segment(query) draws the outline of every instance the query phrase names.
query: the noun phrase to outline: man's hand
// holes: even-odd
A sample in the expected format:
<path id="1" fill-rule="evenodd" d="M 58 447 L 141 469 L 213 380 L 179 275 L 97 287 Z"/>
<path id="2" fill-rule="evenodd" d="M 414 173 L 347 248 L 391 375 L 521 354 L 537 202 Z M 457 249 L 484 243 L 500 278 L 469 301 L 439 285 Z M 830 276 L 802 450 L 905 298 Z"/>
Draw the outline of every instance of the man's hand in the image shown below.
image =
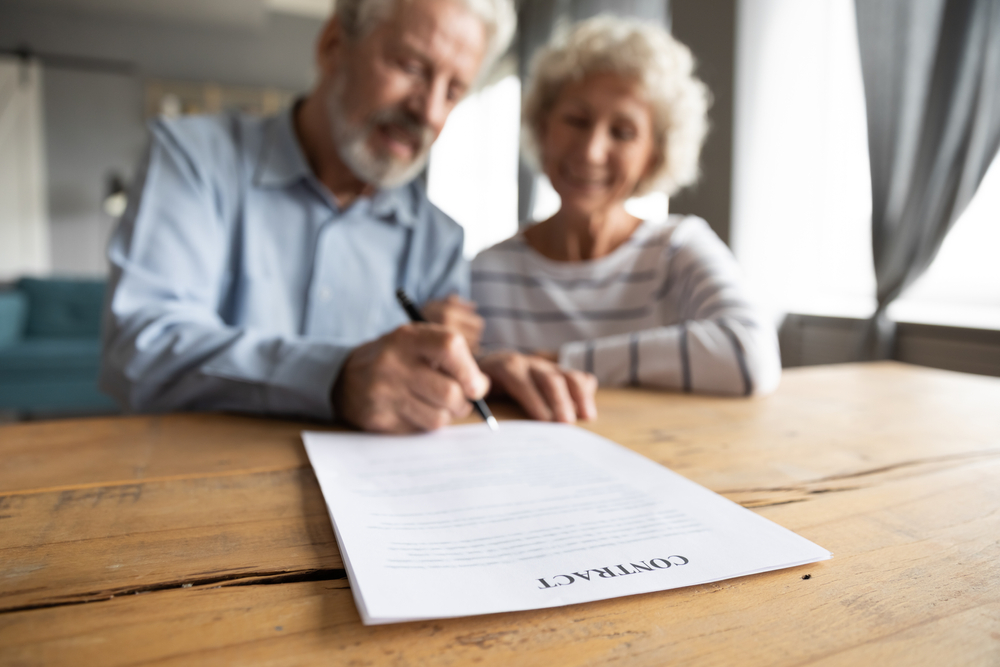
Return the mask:
<path id="1" fill-rule="evenodd" d="M 445 426 L 454 419 L 467 416 L 472 408 L 468 400 L 481 398 L 489 390 L 490 381 L 479 369 L 463 336 L 440 325 L 423 323 L 405 325 L 376 340 L 356 348 L 347 359 L 331 392 L 335 412 L 342 419 L 364 430 L 397 433 L 432 430 Z"/>
<path id="2" fill-rule="evenodd" d="M 466 340 L 470 349 L 474 353 L 478 351 L 484 324 L 483 320 L 476 312 L 476 304 L 453 294 L 443 300 L 427 302 L 421 312 L 427 320 L 433 323 L 437 323 L 461 333 Z"/>
<path id="3" fill-rule="evenodd" d="M 481 369 L 493 380 L 495 389 L 505 392 L 519 403 L 532 418 L 542 421 L 554 421 L 573 423 L 578 419 L 589 420 L 596 418 L 597 413 L 594 397 L 598 382 L 593 375 L 585 372 L 560 368 L 557 364 L 537 356 L 508 351 L 500 351 L 481 358 L 479 364 Z"/>

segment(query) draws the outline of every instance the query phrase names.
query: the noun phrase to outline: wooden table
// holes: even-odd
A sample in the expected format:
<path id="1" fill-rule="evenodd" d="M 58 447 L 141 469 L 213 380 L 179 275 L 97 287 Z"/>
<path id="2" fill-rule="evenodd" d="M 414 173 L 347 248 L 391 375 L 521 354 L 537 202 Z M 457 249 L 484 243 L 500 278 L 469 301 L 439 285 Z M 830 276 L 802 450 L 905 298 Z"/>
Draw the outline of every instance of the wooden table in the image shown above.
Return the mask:
<path id="1" fill-rule="evenodd" d="M 171 415 L 20 424 L 0 426 L 0 665 L 263 664 L 396 665 L 852 665 L 1000 665 L 1000 380 L 888 363 L 789 370 L 775 396 L 753 400 L 698 397 L 633 390 L 603 390 L 599 397 L 600 419 L 585 426 L 633 449 L 803 535 L 835 553 L 831 561 L 696 587 L 540 611 L 373 627 L 360 625 L 322 498 L 298 436 L 304 424 L 224 415 Z"/>

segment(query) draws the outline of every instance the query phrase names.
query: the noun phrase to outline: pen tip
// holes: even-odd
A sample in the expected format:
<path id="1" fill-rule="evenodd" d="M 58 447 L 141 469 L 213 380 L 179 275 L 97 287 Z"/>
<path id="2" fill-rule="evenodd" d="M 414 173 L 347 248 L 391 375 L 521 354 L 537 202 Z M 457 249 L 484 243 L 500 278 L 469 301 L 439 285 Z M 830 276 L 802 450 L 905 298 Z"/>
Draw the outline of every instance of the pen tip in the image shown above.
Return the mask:
<path id="1" fill-rule="evenodd" d="M 492 431 L 498 431 L 499 426 L 497 420 L 492 415 L 486 418 L 486 422 L 489 426 Z"/>

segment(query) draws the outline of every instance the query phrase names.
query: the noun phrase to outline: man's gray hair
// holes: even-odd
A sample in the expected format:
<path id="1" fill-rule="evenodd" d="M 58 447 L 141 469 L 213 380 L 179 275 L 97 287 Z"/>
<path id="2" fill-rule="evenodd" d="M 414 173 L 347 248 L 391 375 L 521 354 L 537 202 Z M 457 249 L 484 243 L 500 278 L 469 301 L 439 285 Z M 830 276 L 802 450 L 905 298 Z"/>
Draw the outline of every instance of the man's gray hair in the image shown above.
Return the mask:
<path id="1" fill-rule="evenodd" d="M 486 28 L 488 43 L 480 72 L 485 73 L 506 51 L 514 34 L 516 26 L 516 15 L 512 0 L 451 0 L 465 7 L 481 20 Z M 389 15 L 396 2 L 409 2 L 413 0 L 335 0 L 335 13 L 348 37 L 357 39 L 366 35 L 383 19 Z"/>

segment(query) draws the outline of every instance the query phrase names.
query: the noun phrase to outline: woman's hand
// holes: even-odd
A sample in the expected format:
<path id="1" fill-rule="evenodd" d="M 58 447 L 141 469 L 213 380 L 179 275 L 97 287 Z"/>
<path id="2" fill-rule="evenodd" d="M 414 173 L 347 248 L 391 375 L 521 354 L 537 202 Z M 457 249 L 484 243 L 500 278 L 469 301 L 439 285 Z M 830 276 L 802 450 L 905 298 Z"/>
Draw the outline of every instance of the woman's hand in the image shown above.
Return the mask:
<path id="1" fill-rule="evenodd" d="M 542 421 L 556 421 L 573 424 L 577 419 L 588 420 L 596 418 L 597 414 L 594 397 L 597 387 L 596 377 L 586 372 L 561 368 L 553 362 L 534 355 L 527 355 L 511 351 L 499 351 L 479 358 L 480 369 L 490 377 L 495 391 L 505 393 L 518 402 L 531 418 Z"/>
<path id="2" fill-rule="evenodd" d="M 478 352 L 484 325 L 483 319 L 476 312 L 476 307 L 475 303 L 461 298 L 457 295 L 453 294 L 442 300 L 428 302 L 423 306 L 422 314 L 429 322 L 440 324 L 460 334 L 466 339 L 469 349 L 474 353 Z"/>

